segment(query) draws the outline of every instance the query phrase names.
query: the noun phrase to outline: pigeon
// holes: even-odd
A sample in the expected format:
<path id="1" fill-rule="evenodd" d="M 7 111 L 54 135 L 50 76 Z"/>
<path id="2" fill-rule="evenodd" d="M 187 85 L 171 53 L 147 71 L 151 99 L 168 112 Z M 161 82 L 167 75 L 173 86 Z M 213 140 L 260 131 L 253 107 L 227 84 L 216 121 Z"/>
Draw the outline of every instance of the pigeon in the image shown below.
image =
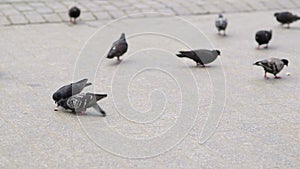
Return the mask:
<path id="1" fill-rule="evenodd" d="M 79 8 L 75 6 L 73 7 L 70 9 L 69 8 L 69 13 L 68 13 L 70 18 L 70 22 L 74 24 L 76 24 L 76 18 L 78 18 L 79 17 L 81 12 Z"/>
<path id="2" fill-rule="evenodd" d="M 284 65 L 288 66 L 289 61 L 286 59 L 271 58 L 269 59 L 263 60 L 255 62 L 253 65 L 261 66 L 263 67 L 265 71 L 264 78 L 268 79 L 267 74 L 268 73 L 270 73 L 274 75 L 274 78 L 280 78 L 280 77 L 276 75 L 283 69 Z"/>
<path id="3" fill-rule="evenodd" d="M 222 30 L 223 32 L 224 37 L 226 34 L 225 35 L 225 30 L 228 24 L 227 19 L 223 17 L 222 13 L 221 15 L 220 13 L 218 17 L 215 21 L 215 25 L 218 30 L 219 35 Z"/>
<path id="4" fill-rule="evenodd" d="M 198 67 L 200 65 L 204 67 L 206 66 L 203 64 L 207 64 L 212 62 L 216 59 L 218 55 L 221 55 L 221 52 L 218 50 L 213 50 L 201 49 L 197 49 L 199 50 L 183 51 L 179 51 L 180 54 L 175 54 L 179 57 L 184 57 L 189 58 L 195 61 Z"/>
<path id="5" fill-rule="evenodd" d="M 103 117 L 107 115 L 106 114 L 100 107 L 97 103 L 97 101 L 98 101 L 108 96 L 106 95 L 108 94 L 102 94 L 84 93 L 80 93 L 67 98 L 65 98 L 58 101 L 58 105 L 68 110 L 70 110 L 74 113 L 79 113 L 80 115 L 85 114 L 87 108 L 93 107 L 96 110 L 100 113 L 101 113 Z"/>
<path id="6" fill-rule="evenodd" d="M 282 24 L 287 24 L 288 29 L 289 28 L 289 24 L 291 24 L 291 23 L 296 21 L 300 19 L 300 17 L 291 13 L 292 12 L 287 12 L 288 11 L 284 12 L 277 12 L 273 15 L 277 18 L 275 19 Z"/>
<path id="7" fill-rule="evenodd" d="M 113 57 L 117 57 L 118 59 L 118 61 L 120 61 L 120 57 L 125 53 L 127 52 L 128 46 L 128 45 L 125 38 L 125 33 L 122 33 L 120 39 L 113 43 L 113 44 L 107 56 L 107 58 L 112 59 Z"/>
<path id="8" fill-rule="evenodd" d="M 54 93 L 52 97 L 56 104 L 59 100 L 63 99 L 71 97 L 71 96 L 79 93 L 86 87 L 92 85 L 92 83 L 87 83 L 88 79 L 83 79 L 77 82 L 66 85 L 60 88 Z"/>
<path id="9" fill-rule="evenodd" d="M 272 37 L 272 30 L 269 31 L 265 30 L 261 30 L 257 32 L 256 31 L 255 39 L 258 44 L 257 49 L 261 48 L 260 47 L 260 45 L 266 44 L 265 48 L 268 48 L 268 44 Z"/>

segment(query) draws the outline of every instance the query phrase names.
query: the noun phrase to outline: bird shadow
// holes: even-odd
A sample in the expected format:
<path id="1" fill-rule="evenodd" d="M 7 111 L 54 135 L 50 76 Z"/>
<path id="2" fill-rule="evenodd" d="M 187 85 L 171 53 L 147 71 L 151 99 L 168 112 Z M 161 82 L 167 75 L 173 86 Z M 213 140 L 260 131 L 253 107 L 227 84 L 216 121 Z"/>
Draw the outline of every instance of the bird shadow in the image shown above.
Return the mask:
<path id="1" fill-rule="evenodd" d="M 255 47 L 256 50 L 259 51 L 263 51 L 270 50 L 277 49 L 277 47 L 273 45 L 267 47 L 263 46 L 259 48 Z"/>
<path id="2" fill-rule="evenodd" d="M 54 111 L 59 112 L 67 113 L 72 115 L 82 117 L 92 116 L 101 117 L 105 117 L 101 114 L 92 112 L 87 112 L 84 114 L 78 114 L 69 110 L 60 109 L 56 109 L 55 107 Z"/>
<path id="3" fill-rule="evenodd" d="M 207 69 L 205 68 L 209 69 L 214 68 L 217 66 L 211 65 L 200 66 L 192 65 L 187 66 L 192 69 Z"/>
<path id="4" fill-rule="evenodd" d="M 268 79 L 264 78 L 263 78 L 258 81 L 261 81 L 267 83 L 272 83 L 279 82 L 285 80 L 287 80 L 287 78 L 280 76 L 280 78 L 268 77 Z"/>
<path id="5" fill-rule="evenodd" d="M 119 61 L 118 60 L 114 61 L 107 65 L 112 66 L 117 66 L 121 64 L 125 64 L 126 62 L 126 64 L 131 62 L 128 60 L 123 60 Z"/>
<path id="6" fill-rule="evenodd" d="M 284 29 L 289 30 L 295 30 L 299 31 L 300 29 L 300 27 L 288 27 L 290 28 L 285 27 Z"/>
<path id="7" fill-rule="evenodd" d="M 217 37 L 221 39 L 222 39 L 226 38 L 231 37 L 231 34 L 224 34 L 226 35 L 222 34 L 218 34 L 217 32 L 216 37 Z"/>

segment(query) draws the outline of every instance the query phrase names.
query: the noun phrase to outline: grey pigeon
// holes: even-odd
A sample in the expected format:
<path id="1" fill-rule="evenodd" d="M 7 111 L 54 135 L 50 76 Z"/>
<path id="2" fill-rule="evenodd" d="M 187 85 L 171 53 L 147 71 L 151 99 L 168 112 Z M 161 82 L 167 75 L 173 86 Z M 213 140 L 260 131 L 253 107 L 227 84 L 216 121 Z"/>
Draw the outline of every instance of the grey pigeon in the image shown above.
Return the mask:
<path id="1" fill-rule="evenodd" d="M 113 44 L 107 56 L 107 58 L 112 59 L 112 58 L 117 57 L 118 59 L 118 61 L 120 61 L 120 57 L 125 53 L 127 52 L 128 46 L 127 41 L 126 43 L 125 33 L 122 33 L 120 39 L 113 43 Z"/>
<path id="2" fill-rule="evenodd" d="M 206 66 L 203 64 L 207 64 L 212 62 L 216 59 L 218 55 L 221 55 L 221 52 L 218 50 L 213 50 L 201 49 L 197 49 L 199 50 L 183 51 L 179 51 L 180 54 L 175 54 L 179 57 L 185 57 L 194 60 L 196 62 L 197 66 L 202 65 L 204 67 Z"/>
<path id="3" fill-rule="evenodd" d="M 221 15 L 220 13 L 218 17 L 215 21 L 215 25 L 218 30 L 219 35 L 221 32 L 222 30 L 223 32 L 224 37 L 226 34 L 225 35 L 225 30 L 228 24 L 227 19 L 223 17 L 222 13 Z"/>
<path id="4" fill-rule="evenodd" d="M 265 48 L 268 48 L 268 44 L 272 37 L 272 30 L 266 31 L 268 30 L 261 30 L 257 32 L 256 31 L 255 38 L 255 39 L 258 44 L 257 49 L 259 49 L 261 45 L 266 44 Z"/>
<path id="5" fill-rule="evenodd" d="M 76 24 L 76 20 L 80 15 L 81 12 L 79 8 L 75 6 L 70 9 L 69 10 L 68 15 L 69 13 L 70 21 L 71 23 Z"/>
<path id="6" fill-rule="evenodd" d="M 56 104 L 59 100 L 63 99 L 71 97 L 71 96 L 79 93 L 86 87 L 92 85 L 92 83 L 87 83 L 88 79 L 83 79 L 77 82 L 66 85 L 60 88 L 54 93 L 52 97 Z"/>
<path id="7" fill-rule="evenodd" d="M 96 110 L 104 116 L 106 116 L 106 114 L 100 107 L 97 103 L 97 101 L 101 100 L 103 98 L 107 97 L 107 94 L 102 94 L 84 93 L 80 93 L 67 98 L 66 98 L 59 100 L 58 105 L 66 109 L 71 110 L 75 113 L 84 114 L 87 108 L 93 107 Z"/>
<path id="8" fill-rule="evenodd" d="M 284 65 L 288 66 L 288 62 L 289 63 L 287 59 L 270 58 L 270 59 L 263 60 L 255 62 L 253 65 L 261 66 L 263 67 L 265 72 L 264 76 L 267 80 L 268 79 L 267 74 L 268 73 L 269 73 L 273 74 L 275 78 L 280 78 L 280 77 L 276 75 L 283 69 Z"/>
<path id="9" fill-rule="evenodd" d="M 289 24 L 290 24 L 300 19 L 300 17 L 296 15 L 295 15 L 290 12 L 284 11 L 286 12 L 277 12 L 273 15 L 277 18 L 275 19 L 282 24 L 287 24 L 287 25 L 289 29 Z"/>

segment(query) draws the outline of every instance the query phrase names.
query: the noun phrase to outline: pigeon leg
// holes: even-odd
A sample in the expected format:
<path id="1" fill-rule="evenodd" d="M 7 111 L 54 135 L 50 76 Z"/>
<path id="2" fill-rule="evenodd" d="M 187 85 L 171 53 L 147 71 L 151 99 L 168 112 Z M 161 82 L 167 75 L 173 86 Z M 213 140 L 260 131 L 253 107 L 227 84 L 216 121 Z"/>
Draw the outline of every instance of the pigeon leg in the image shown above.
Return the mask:
<path id="1" fill-rule="evenodd" d="M 287 26 L 288 30 L 290 27 L 290 25 L 288 23 Z"/>
<path id="2" fill-rule="evenodd" d="M 258 45 L 256 49 L 259 50 L 260 49 L 260 45 Z"/>
<path id="3" fill-rule="evenodd" d="M 71 17 L 70 19 L 70 23 L 73 23 L 73 21 Z"/>
<path id="4" fill-rule="evenodd" d="M 273 78 L 278 79 L 282 78 L 279 76 L 274 75 L 276 76 Z"/>
<path id="5" fill-rule="evenodd" d="M 76 24 L 77 23 L 75 17 L 73 23 L 74 24 Z"/>
<path id="6" fill-rule="evenodd" d="M 118 55 L 117 59 L 120 63 L 121 60 L 120 57 Z"/>
<path id="7" fill-rule="evenodd" d="M 196 68 L 197 67 L 201 64 L 197 62 L 196 64 Z"/>
<path id="8" fill-rule="evenodd" d="M 265 72 L 264 77 L 265 79 L 269 79 L 267 76 L 267 72 Z"/>
<path id="9" fill-rule="evenodd" d="M 266 44 L 265 48 L 268 48 L 268 44 Z"/>

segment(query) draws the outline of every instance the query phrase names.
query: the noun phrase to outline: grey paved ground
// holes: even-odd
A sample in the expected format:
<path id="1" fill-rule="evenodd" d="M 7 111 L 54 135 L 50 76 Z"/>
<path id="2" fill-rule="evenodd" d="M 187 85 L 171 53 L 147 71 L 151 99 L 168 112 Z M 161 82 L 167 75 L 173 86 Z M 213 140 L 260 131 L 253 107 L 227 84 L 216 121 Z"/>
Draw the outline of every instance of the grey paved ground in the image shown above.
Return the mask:
<path id="1" fill-rule="evenodd" d="M 112 23 L 108 20 L 88 21 L 84 16 L 76 27 L 65 23 L 1 26 L 0 54 L 1 58 L 0 71 L 1 104 L 0 123 L 0 168 L 147 168 L 193 168 L 214 169 L 243 168 L 247 169 L 300 168 L 300 146 L 299 65 L 300 22 L 292 24 L 290 29 L 284 29 L 274 19 L 272 9 L 257 11 L 225 14 L 229 21 L 228 36 L 222 37 L 218 36 L 213 24 L 216 15 L 184 16 L 185 20 L 175 17 L 163 17 L 131 18 Z M 52 111 L 55 106 L 51 98 L 52 93 L 60 86 L 86 76 L 95 84 L 85 90 L 108 93 L 109 97 L 99 103 L 108 114 L 106 118 L 98 117 L 91 109 L 88 116 L 78 117 L 68 113 Z M 194 62 L 176 58 L 175 52 L 189 48 L 219 48 L 223 55 L 206 69 L 196 68 Z M 280 73 L 282 80 L 263 80 L 263 69 L 250 65 L 255 61 L 270 57 L 288 58 L 291 63 Z M 119 37 L 120 32 L 126 32 L 129 44 L 129 50 L 120 65 L 114 60 L 103 58 L 112 42 Z M 254 34 L 257 29 L 273 29 L 274 35 L 268 50 L 255 50 Z M 1 5 L 13 6 L 19 4 L 26 5 L 37 1 L 1 1 Z M 218 128 L 206 142 L 201 142 L 207 126 L 212 129 Z M 294 0 L 275 3 L 287 7 Z M 224 108 L 222 120 L 218 123 L 220 112 L 216 108 Z M 44 5 L 52 2 L 63 3 L 59 1 L 38 1 Z M 226 99 L 225 106 L 222 94 L 225 90 Z M 99 2 L 113 4 L 117 1 Z M 290 11 L 300 13 L 299 8 Z M 261 1 L 268 5 L 270 1 Z M 284 75 L 291 71 L 291 76 Z"/>
<path id="2" fill-rule="evenodd" d="M 296 0 L 225 0 L 221 1 L 217 0 L 174 0 L 170 1 L 164 0 L 112 0 L 108 1 L 102 0 L 2 0 L 0 3 L 0 25 L 10 25 L 34 23 L 53 23 L 69 21 L 66 10 L 75 5 L 81 8 L 84 12 L 81 17 L 81 20 L 87 21 L 115 19 L 123 16 L 138 17 L 151 17 L 155 16 L 159 17 L 162 13 L 170 15 L 196 15 L 212 13 L 229 12 L 241 12 L 262 11 L 280 9 L 294 9 L 300 7 L 300 2 Z"/>

